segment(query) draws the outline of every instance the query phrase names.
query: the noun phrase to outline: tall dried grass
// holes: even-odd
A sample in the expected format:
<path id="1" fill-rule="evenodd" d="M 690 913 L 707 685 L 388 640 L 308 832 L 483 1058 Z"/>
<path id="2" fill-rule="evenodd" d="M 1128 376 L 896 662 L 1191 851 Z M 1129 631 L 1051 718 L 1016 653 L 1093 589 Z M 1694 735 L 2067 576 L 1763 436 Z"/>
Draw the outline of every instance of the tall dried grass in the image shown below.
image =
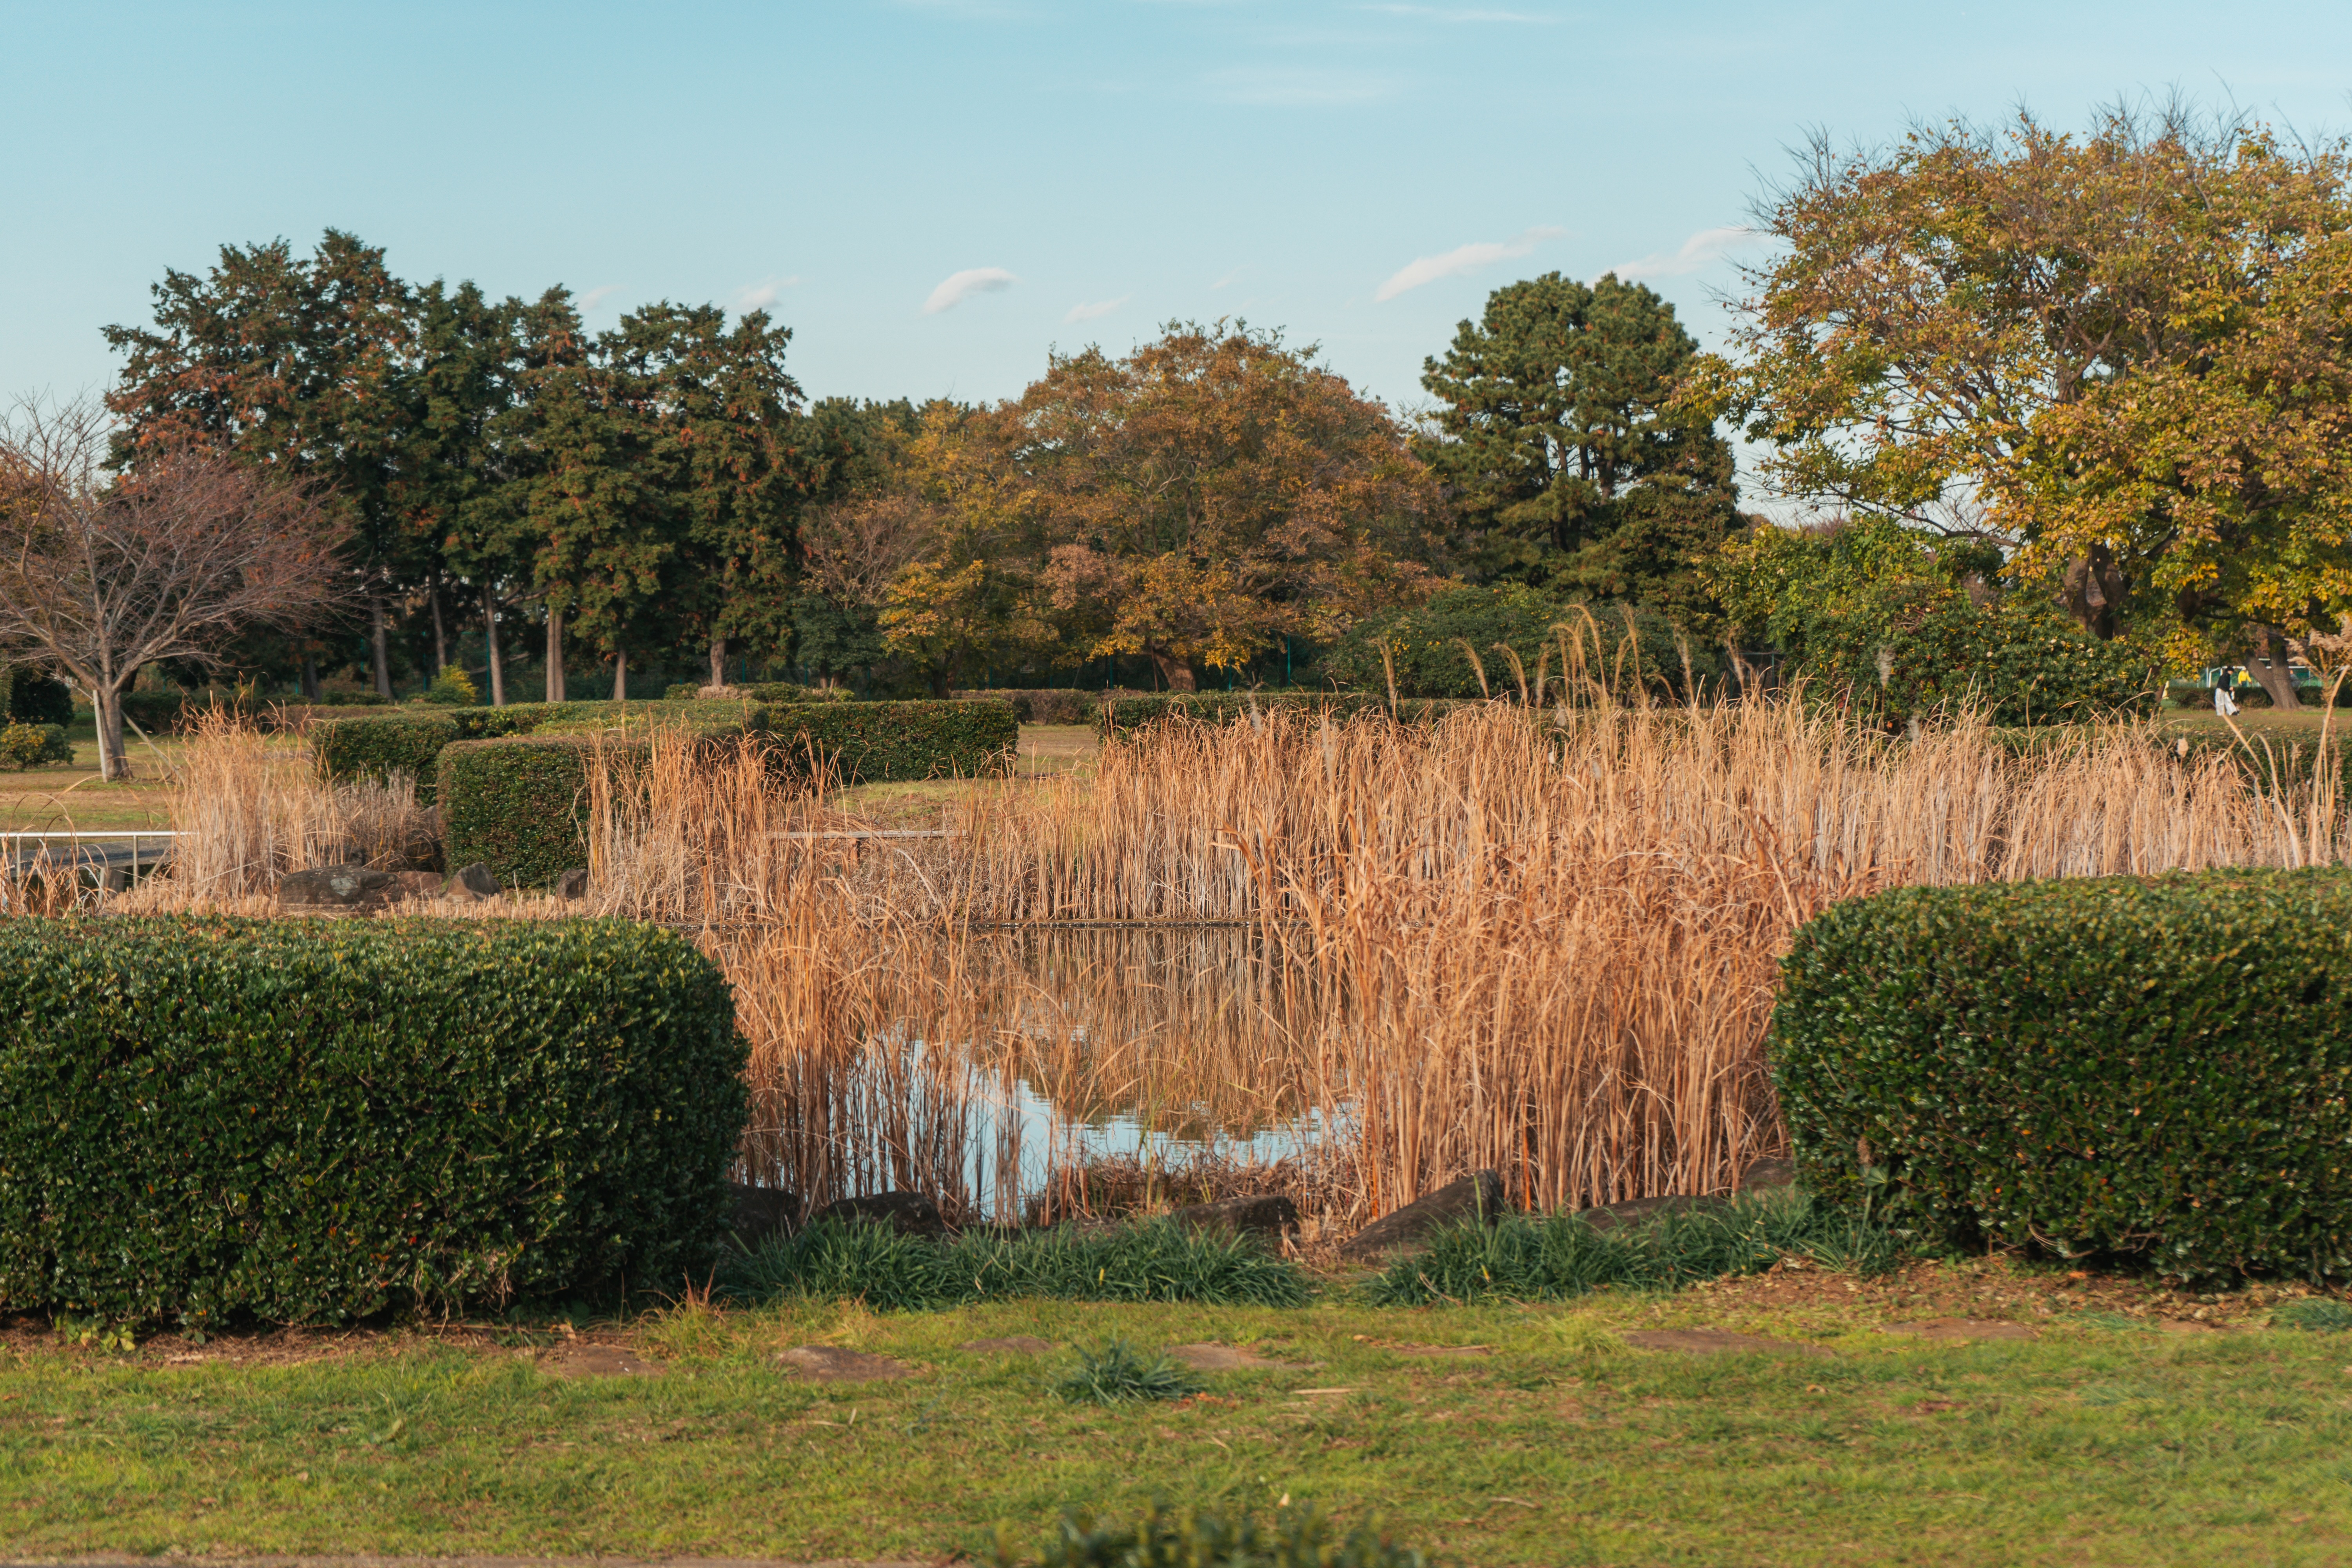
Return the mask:
<path id="1" fill-rule="evenodd" d="M 1181 1164 L 1207 1152 L 1265 1173 L 1339 1221 L 1392 1207 L 1472 1167 L 1500 1168 L 1522 1199 L 1554 1206 L 1734 1187 L 1748 1164 L 1785 1146 L 1759 1054 L 1780 954 L 1796 925 L 1830 902 L 1885 886 L 2352 860 L 2352 831 L 2327 766 L 2274 790 L 2224 758 L 2182 756 L 2131 725 L 2081 728 L 2020 755 L 1979 724 L 1889 739 L 1801 703 L 1674 708 L 1615 704 L 1597 684 L 1573 704 L 1484 704 L 1417 730 L 1368 719 L 1343 726 L 1269 712 L 1222 729 L 1168 723 L 1107 750 L 1091 774 L 969 784 L 945 805 L 934 837 L 874 837 L 824 780 L 780 780 L 753 752 L 701 749 L 677 736 L 595 759 L 584 804 L 593 911 L 686 926 L 729 972 L 752 1051 L 745 1172 L 818 1198 L 913 1186 L 970 1214 L 1084 1205 L 1101 1158 Z M 328 791 L 294 755 L 226 729 L 191 741 L 184 825 L 198 839 L 182 875 L 220 899 L 365 836 L 368 809 L 404 822 L 412 806 Z"/>

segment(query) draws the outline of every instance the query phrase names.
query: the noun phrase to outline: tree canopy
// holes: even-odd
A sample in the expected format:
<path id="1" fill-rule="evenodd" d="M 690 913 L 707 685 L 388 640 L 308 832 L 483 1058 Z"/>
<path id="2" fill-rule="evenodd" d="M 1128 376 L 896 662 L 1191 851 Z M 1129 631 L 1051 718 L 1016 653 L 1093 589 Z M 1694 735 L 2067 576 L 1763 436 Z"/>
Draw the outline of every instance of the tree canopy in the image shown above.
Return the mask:
<path id="1" fill-rule="evenodd" d="M 2255 123 L 2114 110 L 2080 138 L 2022 116 L 2000 130 L 1959 123 L 1917 130 L 1895 147 L 1838 153 L 1822 141 L 1766 216 L 1783 250 L 1754 273 L 1732 360 L 1708 366 L 1704 405 L 1743 418 L 1778 489 L 1836 508 L 1995 539 L 2018 555 L 2011 569 L 2060 597 L 2081 626 L 2104 637 L 2136 631 L 2180 664 L 2253 647 L 2271 656 L 2280 705 L 2292 706 L 2283 637 L 2336 622 L 2352 598 L 2352 213 L 2345 144 L 2292 146 Z"/>

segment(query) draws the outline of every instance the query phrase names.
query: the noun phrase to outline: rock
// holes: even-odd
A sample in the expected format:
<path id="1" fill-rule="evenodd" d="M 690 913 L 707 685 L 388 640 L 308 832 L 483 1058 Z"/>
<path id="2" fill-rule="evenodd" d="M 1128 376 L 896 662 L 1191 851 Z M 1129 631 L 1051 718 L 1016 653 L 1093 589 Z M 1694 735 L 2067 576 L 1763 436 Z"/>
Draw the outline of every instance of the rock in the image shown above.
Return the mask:
<path id="1" fill-rule="evenodd" d="M 503 890 L 495 874 L 487 864 L 478 862 L 463 868 L 452 877 L 444 890 L 445 896 L 485 900 L 500 896 Z"/>
<path id="2" fill-rule="evenodd" d="M 748 1245 L 791 1231 L 803 1204 L 800 1195 L 777 1189 L 730 1183 L 731 1205 L 727 1226 Z"/>
<path id="3" fill-rule="evenodd" d="M 1260 1194 L 1183 1206 L 1174 1209 L 1168 1217 L 1179 1226 L 1190 1229 L 1220 1228 L 1238 1233 L 1254 1232 L 1277 1237 L 1297 1227 L 1300 1219 L 1295 1203 L 1286 1195 Z"/>
<path id="4" fill-rule="evenodd" d="M 811 1224 L 831 1219 L 851 1224 L 888 1224 L 900 1233 L 938 1238 L 945 1234 L 945 1222 L 935 1202 L 922 1194 L 894 1191 L 872 1195 L 842 1199 L 827 1205 L 812 1215 Z"/>
<path id="5" fill-rule="evenodd" d="M 1790 1342 L 1711 1329 L 1635 1331 L 1623 1336 L 1625 1342 L 1638 1349 L 1706 1353 L 1768 1353 L 1828 1357 L 1835 1354 L 1826 1347 L 1801 1342 Z"/>
<path id="6" fill-rule="evenodd" d="M 967 1352 L 981 1353 L 1041 1354 L 1051 1352 L 1055 1347 L 1051 1342 L 1034 1336 L 1023 1335 L 1001 1338 L 982 1339 L 962 1343 L 959 1348 Z"/>
<path id="7" fill-rule="evenodd" d="M 1579 1215 L 1597 1229 L 1604 1231 L 1650 1219 L 1664 1214 L 1717 1209 L 1725 1206 L 1722 1199 L 1677 1195 L 1664 1195 L 1633 1200 L 1576 1211 Z"/>
<path id="8" fill-rule="evenodd" d="M 1894 1334 L 1916 1335 L 1937 1340 L 1965 1342 L 1986 1340 L 2031 1340 L 2036 1337 L 2034 1330 L 2029 1325 L 2012 1321 L 1938 1318 L 1883 1325 L 1880 1331 Z"/>
<path id="9" fill-rule="evenodd" d="M 1796 1183 L 1796 1170 L 1792 1160 L 1780 1157 L 1769 1157 L 1751 1162 L 1742 1172 L 1738 1187 L 1741 1193 L 1794 1186 Z"/>
<path id="10" fill-rule="evenodd" d="M 569 1378 L 659 1375 L 662 1366 L 623 1348 L 574 1342 L 551 1349 L 539 1359 L 540 1370 L 551 1375 Z"/>
<path id="11" fill-rule="evenodd" d="M 287 874 L 278 883 L 278 896 L 283 904 L 297 907 L 353 908 L 370 902 L 383 902 L 396 881 L 391 874 L 359 865 L 346 865 L 309 869 Z"/>
<path id="12" fill-rule="evenodd" d="M 1511 1209 L 1499 1173 L 1486 1169 L 1463 1178 L 1380 1219 L 1340 1246 L 1342 1258 L 1370 1262 L 1388 1253 L 1418 1249 L 1425 1244 L 1428 1234 L 1436 1228 L 1476 1217 L 1490 1225 Z"/>
<path id="13" fill-rule="evenodd" d="M 790 1348 L 779 1353 L 776 1359 L 790 1370 L 805 1377 L 821 1381 L 860 1382 L 903 1378 L 911 1375 L 914 1369 L 891 1358 L 828 1346 L 812 1345 Z"/>
<path id="14" fill-rule="evenodd" d="M 586 868 L 572 868 L 562 872 L 557 881 L 555 890 L 559 898 L 567 900 L 576 900 L 585 897 L 589 873 Z"/>

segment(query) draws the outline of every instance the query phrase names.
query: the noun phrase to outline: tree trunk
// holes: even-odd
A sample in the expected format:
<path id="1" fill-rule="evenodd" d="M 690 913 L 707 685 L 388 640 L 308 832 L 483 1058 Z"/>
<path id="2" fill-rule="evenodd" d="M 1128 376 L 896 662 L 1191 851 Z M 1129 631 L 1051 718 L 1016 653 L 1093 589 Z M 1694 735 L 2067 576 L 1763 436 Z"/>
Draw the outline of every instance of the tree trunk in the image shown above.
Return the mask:
<path id="1" fill-rule="evenodd" d="M 2097 545 L 2086 555 L 2067 562 L 2063 577 L 2063 601 L 2067 613 L 2088 633 L 2103 640 L 2112 639 L 2117 629 L 2117 616 L 2125 593 L 2124 580 L 2106 546 Z"/>
<path id="2" fill-rule="evenodd" d="M 710 686 L 723 688 L 727 685 L 725 668 L 727 643 L 723 637 L 715 637 L 709 646 Z"/>
<path id="3" fill-rule="evenodd" d="M 320 694 L 320 681 L 315 653 L 307 651 L 302 654 L 300 671 L 300 689 L 305 700 L 314 703 L 319 700 Z"/>
<path id="4" fill-rule="evenodd" d="M 613 700 L 617 702 L 626 701 L 627 663 L 625 650 L 617 650 L 615 656 Z"/>
<path id="5" fill-rule="evenodd" d="M 100 778 L 110 782 L 128 779 L 130 775 L 123 742 L 123 716 L 121 689 L 100 683 L 92 686 L 95 723 L 100 750 Z"/>
<path id="6" fill-rule="evenodd" d="M 1198 687 L 1194 673 L 1187 661 L 1171 655 L 1147 648 L 1146 654 L 1153 662 L 1170 691 L 1197 692 Z"/>
<path id="7" fill-rule="evenodd" d="M 2254 628 L 2254 647 L 2248 660 L 2248 668 L 2269 695 L 2276 710 L 2294 710 L 2301 706 L 2294 690 L 2285 637 L 2278 627 L 2264 626 Z"/>
<path id="8" fill-rule="evenodd" d="M 434 635 L 434 677 L 437 677 L 447 662 L 446 637 L 439 589 L 439 580 L 437 574 L 428 589 L 428 598 L 431 613 Z"/>
<path id="9" fill-rule="evenodd" d="M 389 700 L 393 694 L 388 665 L 386 624 L 381 593 L 372 586 L 368 597 L 371 632 L 371 644 L 374 685 L 378 695 Z"/>
<path id="10" fill-rule="evenodd" d="M 562 636 L 562 616 L 561 610 L 551 606 L 548 613 L 546 644 L 545 701 L 562 702 L 566 700 Z"/>
<path id="11" fill-rule="evenodd" d="M 481 589 L 482 608 L 485 618 L 488 667 L 493 706 L 503 707 L 505 703 L 502 667 L 498 638 L 495 599 L 491 586 L 485 582 Z"/>

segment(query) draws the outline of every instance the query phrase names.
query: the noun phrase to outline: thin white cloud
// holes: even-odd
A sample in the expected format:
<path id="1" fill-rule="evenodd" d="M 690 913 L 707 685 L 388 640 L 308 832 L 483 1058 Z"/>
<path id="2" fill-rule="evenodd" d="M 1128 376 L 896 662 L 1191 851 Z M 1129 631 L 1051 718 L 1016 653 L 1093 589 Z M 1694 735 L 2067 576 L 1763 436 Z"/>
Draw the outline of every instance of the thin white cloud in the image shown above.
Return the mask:
<path id="1" fill-rule="evenodd" d="M 762 310 L 775 303 L 782 289 L 798 284 L 802 279 L 795 276 L 771 279 L 738 291 L 737 303 L 739 310 Z"/>
<path id="2" fill-rule="evenodd" d="M 1224 101 L 1249 105 L 1284 107 L 1342 107 L 1373 102 L 1392 96 L 1396 85 L 1387 77 L 1365 72 L 1311 67 L 1241 67 L 1213 72 L 1204 80 L 1212 95 Z"/>
<path id="3" fill-rule="evenodd" d="M 1629 281 L 1688 275 L 1703 269 L 1733 250 L 1743 247 L 1763 237 L 1759 232 L 1743 226 L 1725 226 L 1701 230 L 1688 237 L 1676 252 L 1654 254 L 1612 268 L 1620 279 Z"/>
<path id="4" fill-rule="evenodd" d="M 1243 267 L 1237 267 L 1231 269 L 1209 285 L 1213 290 L 1224 289 L 1236 281 L 1246 268 Z"/>
<path id="5" fill-rule="evenodd" d="M 1503 10 L 1448 7 L 1409 4 L 1369 4 L 1357 8 L 1370 13 L 1450 23 L 1495 23 L 1551 25 L 1560 20 L 1557 16 Z"/>
<path id="6" fill-rule="evenodd" d="M 1528 228 L 1508 241 L 1470 243 L 1434 256 L 1417 258 L 1387 279 L 1375 292 L 1375 300 L 1384 302 L 1410 290 L 1438 280 L 1475 271 L 1497 261 L 1528 256 L 1540 241 L 1559 236 L 1564 230 L 1554 226 Z"/>
<path id="7" fill-rule="evenodd" d="M 583 311 L 593 309 L 602 304 L 604 300 L 621 290 L 621 285 L 604 285 L 587 290 L 577 296 L 578 308 Z"/>
<path id="8" fill-rule="evenodd" d="M 974 294 L 1001 291 L 1009 288 L 1017 281 L 1015 275 L 1001 268 L 982 268 L 961 270 L 952 274 L 936 287 L 922 308 L 922 313 L 934 314 L 947 310 Z"/>
<path id="9" fill-rule="evenodd" d="M 1083 303 L 1074 306 L 1064 318 L 1065 323 L 1075 323 L 1096 320 L 1112 313 L 1129 301 L 1133 296 L 1127 295 L 1112 300 L 1091 303 Z"/>

